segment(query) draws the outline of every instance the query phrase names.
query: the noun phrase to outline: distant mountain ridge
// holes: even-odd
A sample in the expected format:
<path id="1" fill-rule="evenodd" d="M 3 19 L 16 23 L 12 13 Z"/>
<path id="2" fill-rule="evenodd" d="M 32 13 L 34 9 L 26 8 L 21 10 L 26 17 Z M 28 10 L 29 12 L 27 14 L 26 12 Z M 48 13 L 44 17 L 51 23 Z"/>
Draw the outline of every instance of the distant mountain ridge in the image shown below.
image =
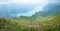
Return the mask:
<path id="1" fill-rule="evenodd" d="M 60 14 L 60 4 L 49 4 L 45 6 L 43 10 L 45 11 L 38 12 L 40 13 L 44 16 L 54 15 L 55 14 Z"/>
<path id="2" fill-rule="evenodd" d="M 34 15 L 37 16 L 37 14 L 39 14 L 43 16 L 47 16 L 55 14 L 60 14 L 60 4 L 48 4 L 42 9 L 45 11 L 36 12 L 38 13 Z M 7 6 L 0 6 L 0 7 L 4 7 L 2 8 L 3 10 L 0 9 L 0 15 L 3 17 L 13 18 L 17 18 L 17 15 L 12 16 L 11 14 L 15 13 L 18 14 L 16 12 L 18 11 L 16 10 L 12 13 L 13 12 L 9 12 L 9 10 L 6 9 L 9 9 L 8 8 L 8 7 L 5 9 L 3 8 Z M 7 10 L 7 11 L 6 11 L 4 10 Z M 32 16 L 33 16 L 33 15 L 32 14 Z"/>

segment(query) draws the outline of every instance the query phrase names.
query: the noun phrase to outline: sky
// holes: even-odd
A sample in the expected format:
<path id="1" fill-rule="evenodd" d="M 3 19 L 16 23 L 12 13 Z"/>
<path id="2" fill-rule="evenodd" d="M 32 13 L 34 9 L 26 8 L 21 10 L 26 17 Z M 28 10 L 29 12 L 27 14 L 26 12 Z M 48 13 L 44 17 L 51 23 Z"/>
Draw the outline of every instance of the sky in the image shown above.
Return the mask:
<path id="1" fill-rule="evenodd" d="M 0 6 L 2 6 L 2 5 L 6 5 L 7 6 L 5 7 L 6 8 L 3 8 L 0 7 L 0 11 L 3 9 L 7 9 L 2 11 L 4 11 L 4 12 L 8 11 L 8 13 L 13 13 L 10 15 L 15 16 L 13 15 L 19 16 L 23 15 L 27 16 L 31 16 L 37 12 L 41 11 L 45 11 L 43 9 L 47 4 L 52 3 L 59 3 L 60 1 L 60 0 L 0 0 Z M 6 7 L 9 7 L 7 8 Z"/>

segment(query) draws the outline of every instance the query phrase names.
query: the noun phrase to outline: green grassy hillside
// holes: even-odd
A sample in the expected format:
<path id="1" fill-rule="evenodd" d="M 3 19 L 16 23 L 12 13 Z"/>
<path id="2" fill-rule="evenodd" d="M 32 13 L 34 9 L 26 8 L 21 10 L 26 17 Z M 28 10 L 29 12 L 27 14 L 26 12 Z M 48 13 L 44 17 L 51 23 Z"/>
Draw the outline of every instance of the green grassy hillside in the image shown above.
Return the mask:
<path id="1" fill-rule="evenodd" d="M 0 18 L 0 31 L 60 31 L 60 15 L 53 15 L 55 16 L 50 16 L 39 18 L 42 16 L 34 18 L 32 17 L 23 17 L 23 16 L 19 18 L 15 19 L 2 18 Z"/>

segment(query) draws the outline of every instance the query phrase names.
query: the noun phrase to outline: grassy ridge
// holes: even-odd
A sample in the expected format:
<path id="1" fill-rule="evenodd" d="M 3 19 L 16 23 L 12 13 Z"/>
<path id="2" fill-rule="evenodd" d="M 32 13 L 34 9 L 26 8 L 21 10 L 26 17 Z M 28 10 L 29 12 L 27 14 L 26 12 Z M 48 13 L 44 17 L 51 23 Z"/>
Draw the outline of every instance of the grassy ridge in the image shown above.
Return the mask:
<path id="1" fill-rule="evenodd" d="M 0 31 L 60 31 L 60 16 L 59 15 L 57 16 L 52 16 L 42 17 L 44 18 L 36 17 L 39 19 L 33 18 L 28 18 L 26 19 L 25 17 L 21 18 L 16 19 L 18 20 L 14 19 L 16 20 L 12 19 L 4 18 L 0 18 Z M 24 19 L 23 20 L 23 18 L 24 18 Z M 32 20 L 33 20 L 33 21 L 32 22 Z"/>

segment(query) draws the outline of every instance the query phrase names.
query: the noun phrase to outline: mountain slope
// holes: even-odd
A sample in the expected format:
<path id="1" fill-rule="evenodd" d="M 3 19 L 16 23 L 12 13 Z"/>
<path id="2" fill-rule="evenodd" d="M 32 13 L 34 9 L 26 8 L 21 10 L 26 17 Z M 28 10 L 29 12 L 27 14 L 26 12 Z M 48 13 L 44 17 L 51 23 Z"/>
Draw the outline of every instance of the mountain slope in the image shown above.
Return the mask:
<path id="1" fill-rule="evenodd" d="M 38 18 L 39 19 L 34 19 L 34 21 L 29 22 L 31 21 L 26 19 L 28 18 L 26 18 L 25 17 L 21 18 L 22 20 L 23 21 L 20 20 L 19 21 L 15 19 L 16 20 L 12 19 L 2 18 L 0 18 L 0 31 L 39 31 L 37 30 L 42 31 L 60 31 L 60 15 L 55 15 L 51 16 L 43 17 L 42 19 Z M 24 19 L 22 18 L 25 18 L 26 20 L 28 21 L 24 21 Z"/>
<path id="2" fill-rule="evenodd" d="M 56 14 L 60 14 L 60 4 L 59 3 L 55 4 L 51 3 L 53 4 L 48 4 L 42 9 L 45 11 L 39 12 L 44 16 L 48 16 Z"/>

